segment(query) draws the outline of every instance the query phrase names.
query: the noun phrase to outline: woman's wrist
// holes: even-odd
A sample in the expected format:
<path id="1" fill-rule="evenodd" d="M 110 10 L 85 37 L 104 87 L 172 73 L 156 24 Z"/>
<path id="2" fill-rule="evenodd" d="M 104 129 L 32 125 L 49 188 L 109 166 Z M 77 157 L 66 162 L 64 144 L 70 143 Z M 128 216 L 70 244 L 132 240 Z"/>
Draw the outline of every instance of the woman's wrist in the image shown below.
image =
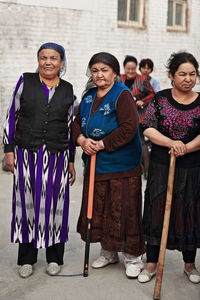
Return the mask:
<path id="1" fill-rule="evenodd" d="M 7 152 L 4 154 L 8 157 L 10 157 L 14 156 L 14 152 Z"/>
<path id="2" fill-rule="evenodd" d="M 173 140 L 169 138 L 166 137 L 166 148 L 167 146 L 170 150 L 171 149 L 173 144 Z"/>
<path id="3" fill-rule="evenodd" d="M 106 149 L 105 148 L 103 140 L 99 140 L 99 142 L 100 150 Z"/>
<path id="4" fill-rule="evenodd" d="M 77 141 L 77 144 L 81 146 L 82 144 L 85 140 L 85 138 L 83 134 L 80 134 L 78 137 L 76 143 Z"/>

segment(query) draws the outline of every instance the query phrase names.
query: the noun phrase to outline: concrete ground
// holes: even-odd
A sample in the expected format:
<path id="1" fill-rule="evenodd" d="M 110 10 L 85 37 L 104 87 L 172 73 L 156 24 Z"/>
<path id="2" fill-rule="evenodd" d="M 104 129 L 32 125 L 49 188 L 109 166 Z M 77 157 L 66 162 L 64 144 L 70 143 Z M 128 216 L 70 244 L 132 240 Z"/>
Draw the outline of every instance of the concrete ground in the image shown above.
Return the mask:
<path id="1" fill-rule="evenodd" d="M 18 268 L 16 264 L 17 250 L 17 245 L 10 243 L 11 198 L 12 188 L 12 175 L 6 172 L 0 171 L 0 300 L 34 300 L 38 299 L 47 300 L 131 300 L 146 300 L 153 299 L 153 294 L 155 278 L 150 282 L 145 284 L 141 284 L 135 279 L 128 279 L 125 275 L 122 255 L 120 255 L 120 263 L 97 270 L 89 268 L 89 275 L 86 279 L 82 276 L 66 277 L 50 277 L 45 272 L 45 253 L 44 249 L 39 249 L 38 262 L 35 266 L 34 275 L 27 279 L 23 279 L 18 276 Z M 77 173 L 77 180 L 71 191 L 70 222 L 69 242 L 66 244 L 65 261 L 61 274 L 77 274 L 82 273 L 83 269 L 84 251 L 84 245 L 76 231 L 76 224 L 80 208 L 82 185 L 82 164 L 80 158 L 80 153 L 78 153 L 76 165 Z M 181 253 L 177 251 L 167 251 L 161 297 L 162 300 L 200 300 L 200 284 L 197 285 L 190 283 L 183 272 L 183 265 Z M 98 244 L 92 244 L 90 250 L 90 263 L 98 256 L 100 248 Z M 200 271 L 200 250 L 198 250 L 197 260 L 197 266 Z"/>

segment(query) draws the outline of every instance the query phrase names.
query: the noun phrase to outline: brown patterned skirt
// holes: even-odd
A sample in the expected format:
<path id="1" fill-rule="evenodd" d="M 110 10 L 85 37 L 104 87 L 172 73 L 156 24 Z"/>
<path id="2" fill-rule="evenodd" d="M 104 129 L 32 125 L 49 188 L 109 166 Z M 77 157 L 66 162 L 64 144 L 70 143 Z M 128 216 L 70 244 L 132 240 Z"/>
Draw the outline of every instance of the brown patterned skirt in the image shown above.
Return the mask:
<path id="1" fill-rule="evenodd" d="M 91 236 L 91 242 L 100 242 L 103 248 L 109 251 L 124 252 L 133 255 L 138 256 L 144 253 L 144 243 L 142 235 L 141 210 L 142 203 L 141 186 L 141 176 L 131 176 L 133 177 L 118 178 L 101 181 L 95 181 L 92 227 Z M 84 241 L 86 236 L 87 203 L 89 180 L 88 176 L 85 176 L 84 181 L 82 205 L 77 227 L 77 231 L 81 234 L 81 237 Z"/>

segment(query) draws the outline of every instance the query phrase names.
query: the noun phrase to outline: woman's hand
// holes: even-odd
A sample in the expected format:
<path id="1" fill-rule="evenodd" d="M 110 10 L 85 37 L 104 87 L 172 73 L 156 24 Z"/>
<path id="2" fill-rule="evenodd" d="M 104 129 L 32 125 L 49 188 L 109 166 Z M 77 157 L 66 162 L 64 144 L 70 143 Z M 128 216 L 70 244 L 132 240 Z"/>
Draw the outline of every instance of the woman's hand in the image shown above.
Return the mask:
<path id="1" fill-rule="evenodd" d="M 176 141 L 172 140 L 170 147 L 171 148 L 169 152 L 170 154 L 173 150 L 174 155 L 177 157 L 185 155 L 187 152 L 187 148 L 185 144 L 181 141 Z"/>
<path id="2" fill-rule="evenodd" d="M 69 177 L 69 183 L 71 187 L 74 183 L 76 179 L 76 172 L 74 167 L 74 163 L 72 162 L 70 162 L 68 168 L 70 176 Z"/>
<path id="3" fill-rule="evenodd" d="M 81 146 L 82 150 L 88 155 L 91 155 L 96 154 L 97 151 L 99 151 L 98 144 L 100 142 L 96 141 L 95 141 L 89 138 L 86 138 L 82 135 L 80 135 L 77 139 L 77 144 Z"/>
<path id="4" fill-rule="evenodd" d="M 97 146 L 95 147 L 97 147 L 97 151 L 99 151 L 105 149 L 105 148 L 104 144 L 102 140 L 100 140 L 97 142 Z"/>
<path id="5" fill-rule="evenodd" d="M 5 158 L 6 168 L 13 173 L 14 171 L 14 152 L 8 152 L 6 153 L 5 154 Z"/>
<path id="6" fill-rule="evenodd" d="M 136 100 L 136 105 L 140 107 L 144 105 L 144 102 L 142 100 L 138 100 L 137 102 Z"/>
<path id="7" fill-rule="evenodd" d="M 173 140 L 159 132 L 157 129 L 153 128 L 148 128 L 144 130 L 143 134 L 150 139 L 151 142 L 157 145 L 169 148 L 170 149 L 169 153 L 173 152 L 176 157 L 182 156 L 188 153 L 188 145 L 184 144 L 182 141 L 177 140 Z M 200 142 L 200 136 L 199 138 L 199 144 Z"/>

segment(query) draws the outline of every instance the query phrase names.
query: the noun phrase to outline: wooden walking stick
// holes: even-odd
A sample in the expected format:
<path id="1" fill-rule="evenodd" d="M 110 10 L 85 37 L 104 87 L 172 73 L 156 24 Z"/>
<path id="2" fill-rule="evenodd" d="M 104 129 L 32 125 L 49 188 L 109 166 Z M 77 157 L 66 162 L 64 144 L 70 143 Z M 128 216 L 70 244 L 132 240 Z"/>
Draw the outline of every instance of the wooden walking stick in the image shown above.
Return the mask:
<path id="1" fill-rule="evenodd" d="M 91 228 L 92 219 L 93 207 L 94 186 L 95 174 L 96 156 L 96 155 L 97 154 L 93 154 L 91 157 L 90 162 L 90 168 L 89 187 L 88 198 L 87 217 L 87 228 L 86 235 L 85 252 L 84 265 L 83 276 L 86 277 L 88 276 L 89 255 L 90 246 Z"/>
<path id="2" fill-rule="evenodd" d="M 153 298 L 155 300 L 159 300 L 160 298 L 161 289 L 162 281 L 164 266 L 165 255 L 167 242 L 169 227 L 172 200 L 173 190 L 174 179 L 175 169 L 176 158 L 174 154 L 172 153 L 171 152 L 170 159 L 170 164 L 169 169 L 168 182 L 166 200 L 164 217 L 162 233 L 160 249 L 158 262 L 157 267 L 156 275 L 156 279 Z"/>

